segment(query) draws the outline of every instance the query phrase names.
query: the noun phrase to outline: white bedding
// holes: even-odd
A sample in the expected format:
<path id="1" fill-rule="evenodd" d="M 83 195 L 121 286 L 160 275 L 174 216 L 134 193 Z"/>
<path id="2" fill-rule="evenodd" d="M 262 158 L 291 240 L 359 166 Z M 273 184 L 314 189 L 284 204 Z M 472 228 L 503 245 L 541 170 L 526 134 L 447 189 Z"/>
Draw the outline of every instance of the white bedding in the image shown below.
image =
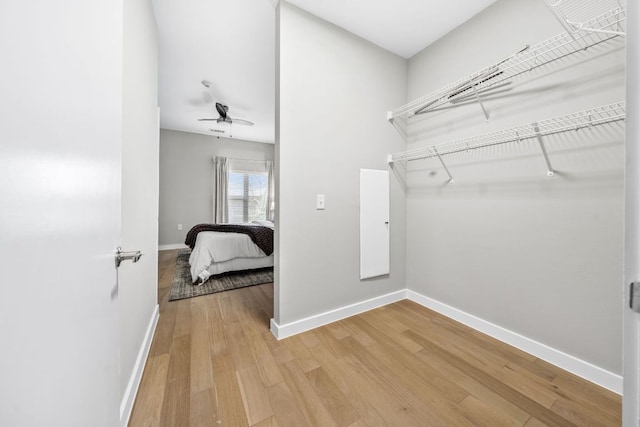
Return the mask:
<path id="1" fill-rule="evenodd" d="M 261 268 L 273 267 L 274 263 L 274 256 L 272 255 L 255 258 L 236 258 L 226 261 L 218 263 L 214 262 L 206 269 L 208 275 L 215 275 L 231 271 L 247 270 Z"/>
<path id="2" fill-rule="evenodd" d="M 193 282 L 196 282 L 200 274 L 207 270 L 207 275 L 218 274 L 229 271 L 273 266 L 273 255 L 267 256 L 251 239 L 248 235 L 239 233 L 216 232 L 207 231 L 198 233 L 195 245 L 189 258 L 190 270 Z"/>

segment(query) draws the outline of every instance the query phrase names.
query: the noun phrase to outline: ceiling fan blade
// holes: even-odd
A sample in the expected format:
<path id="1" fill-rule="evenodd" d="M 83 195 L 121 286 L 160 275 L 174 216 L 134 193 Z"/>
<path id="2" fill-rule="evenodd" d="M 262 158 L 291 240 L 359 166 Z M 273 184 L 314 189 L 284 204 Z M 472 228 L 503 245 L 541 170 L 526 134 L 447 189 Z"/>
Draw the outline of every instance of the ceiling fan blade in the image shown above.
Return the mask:
<path id="1" fill-rule="evenodd" d="M 231 121 L 233 123 L 242 125 L 253 126 L 254 124 L 253 122 L 246 120 L 242 119 L 232 118 Z"/>
<path id="2" fill-rule="evenodd" d="M 219 119 L 217 118 L 202 118 L 198 119 L 198 121 L 216 121 Z"/>
<path id="3" fill-rule="evenodd" d="M 228 106 L 222 104 L 218 102 L 216 102 L 215 107 L 220 117 L 225 118 L 227 117 Z"/>

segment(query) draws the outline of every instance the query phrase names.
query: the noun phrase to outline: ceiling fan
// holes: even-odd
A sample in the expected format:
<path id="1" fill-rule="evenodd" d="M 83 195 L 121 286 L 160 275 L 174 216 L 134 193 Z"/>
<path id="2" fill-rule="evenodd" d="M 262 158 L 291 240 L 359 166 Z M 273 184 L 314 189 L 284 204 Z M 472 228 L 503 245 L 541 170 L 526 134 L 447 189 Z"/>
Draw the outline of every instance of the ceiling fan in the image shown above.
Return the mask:
<path id="1" fill-rule="evenodd" d="M 202 121 L 215 121 L 218 123 L 225 122 L 230 124 L 234 123 L 242 125 L 253 126 L 254 124 L 253 122 L 243 119 L 233 118 L 228 115 L 229 107 L 218 102 L 216 102 L 215 107 L 219 115 L 219 118 L 202 118 L 197 120 Z"/>

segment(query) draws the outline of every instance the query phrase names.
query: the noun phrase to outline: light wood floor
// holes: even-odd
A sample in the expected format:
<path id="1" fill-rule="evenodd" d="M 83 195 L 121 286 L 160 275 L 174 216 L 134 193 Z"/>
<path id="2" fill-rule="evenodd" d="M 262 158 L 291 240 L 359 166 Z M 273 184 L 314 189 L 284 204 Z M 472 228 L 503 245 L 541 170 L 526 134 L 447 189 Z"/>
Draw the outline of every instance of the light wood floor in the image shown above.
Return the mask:
<path id="1" fill-rule="evenodd" d="M 522 352 L 408 301 L 403 301 L 280 341 L 269 332 L 269 320 L 272 316 L 273 285 L 263 285 L 173 302 L 166 302 L 174 271 L 176 251 L 162 251 L 159 258 L 159 285 L 160 319 L 131 419 L 130 426 L 397 426 L 595 426 L 616 426 L 621 424 L 621 401 L 620 397 Z"/>

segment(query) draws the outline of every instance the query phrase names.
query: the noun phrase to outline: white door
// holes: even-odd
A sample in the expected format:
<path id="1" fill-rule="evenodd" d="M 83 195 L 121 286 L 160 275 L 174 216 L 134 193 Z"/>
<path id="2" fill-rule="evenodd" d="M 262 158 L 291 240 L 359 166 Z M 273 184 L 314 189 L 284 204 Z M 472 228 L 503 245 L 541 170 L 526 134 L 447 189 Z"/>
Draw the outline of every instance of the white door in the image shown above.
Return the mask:
<path id="1" fill-rule="evenodd" d="M 75 0 L 41 1 L 1 0 L 0 6 L 0 257 L 2 264 L 0 306 L 0 426 L 114 426 L 118 424 L 118 288 L 114 252 L 120 238 L 122 107 L 122 1 L 104 0 Z"/>
<path id="2" fill-rule="evenodd" d="M 390 273 L 389 248 L 389 175 L 388 171 L 361 169 L 360 178 L 360 278 L 364 279 L 384 275 Z"/>
<path id="3" fill-rule="evenodd" d="M 631 293 L 630 288 L 632 282 L 640 282 L 640 85 L 637 78 L 640 73 L 640 4 L 636 1 L 630 1 L 626 3 L 628 8 L 627 59 L 627 110 L 626 133 L 625 202 L 625 253 L 623 327 L 623 426 L 640 426 L 640 315 L 632 310 L 630 306 Z"/>

